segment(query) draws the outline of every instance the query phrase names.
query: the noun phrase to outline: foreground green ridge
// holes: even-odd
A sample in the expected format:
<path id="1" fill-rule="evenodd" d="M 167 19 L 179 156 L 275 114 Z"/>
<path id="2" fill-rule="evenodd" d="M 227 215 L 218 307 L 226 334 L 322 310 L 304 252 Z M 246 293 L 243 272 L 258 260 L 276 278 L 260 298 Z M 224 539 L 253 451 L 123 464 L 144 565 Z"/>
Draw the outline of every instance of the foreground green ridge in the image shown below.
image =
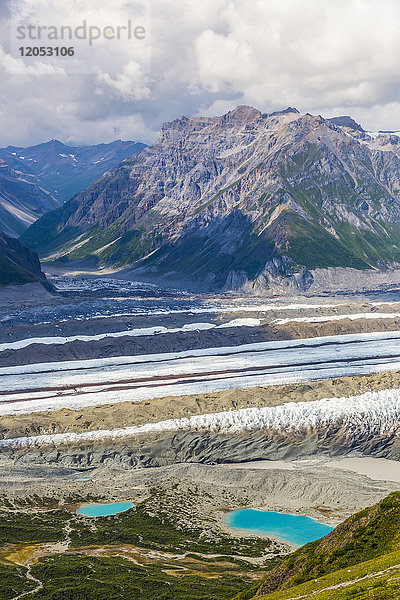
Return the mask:
<path id="1" fill-rule="evenodd" d="M 377 504 L 361 511 L 347 519 L 325 537 L 302 547 L 282 561 L 277 567 L 269 572 L 261 585 L 253 591 L 249 590 L 236 596 L 236 600 L 244 600 L 255 597 L 261 597 L 267 600 L 287 600 L 291 598 L 314 598 L 321 600 L 326 598 L 335 599 L 366 598 L 389 599 L 400 598 L 400 492 L 394 492 Z"/>
<path id="2" fill-rule="evenodd" d="M 275 592 L 265 595 L 257 596 L 258 600 L 296 600 L 301 598 L 319 600 L 350 600 L 354 599 L 361 600 L 398 600 L 400 596 L 400 552 L 394 552 L 369 561 L 364 562 L 290 588 L 286 590 Z"/>

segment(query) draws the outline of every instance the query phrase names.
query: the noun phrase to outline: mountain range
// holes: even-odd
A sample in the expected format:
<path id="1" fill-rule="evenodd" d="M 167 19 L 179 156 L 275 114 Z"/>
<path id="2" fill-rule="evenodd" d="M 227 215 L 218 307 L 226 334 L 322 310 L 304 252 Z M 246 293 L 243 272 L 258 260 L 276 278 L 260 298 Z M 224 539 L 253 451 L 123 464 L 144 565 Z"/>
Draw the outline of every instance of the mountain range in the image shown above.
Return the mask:
<path id="1" fill-rule="evenodd" d="M 43 214 L 60 206 L 65 201 L 84 189 L 108 170 L 145 147 L 143 143 L 117 140 L 111 143 L 92 146 L 67 146 L 56 139 L 45 143 L 25 148 L 12 146 L 0 149 L 0 228 L 7 234 L 13 237 L 18 237 L 30 225 Z"/>
<path id="2" fill-rule="evenodd" d="M 2 158 L 3 154 L 0 150 L 0 228 L 7 234 L 13 237 L 18 237 L 30 225 L 47 211 L 57 208 L 60 204 L 56 199 L 45 187 L 40 179 L 33 172 L 19 164 L 17 160 L 5 160 Z"/>
<path id="3" fill-rule="evenodd" d="M 98 180 L 57 209 L 46 214 L 24 233 L 20 240 L 47 260 L 84 261 L 94 266 L 105 265 L 117 269 L 129 266 L 134 272 L 201 281 L 208 290 L 240 289 L 255 290 L 268 288 L 273 281 L 279 280 L 297 289 L 307 289 L 315 277 L 315 270 L 333 267 L 351 267 L 360 271 L 393 268 L 400 262 L 400 136 L 389 133 L 368 133 L 350 117 L 328 119 L 299 112 L 292 108 L 272 114 L 264 114 L 252 107 L 240 106 L 220 117 L 184 117 L 163 125 L 158 144 L 145 148 L 106 173 Z"/>

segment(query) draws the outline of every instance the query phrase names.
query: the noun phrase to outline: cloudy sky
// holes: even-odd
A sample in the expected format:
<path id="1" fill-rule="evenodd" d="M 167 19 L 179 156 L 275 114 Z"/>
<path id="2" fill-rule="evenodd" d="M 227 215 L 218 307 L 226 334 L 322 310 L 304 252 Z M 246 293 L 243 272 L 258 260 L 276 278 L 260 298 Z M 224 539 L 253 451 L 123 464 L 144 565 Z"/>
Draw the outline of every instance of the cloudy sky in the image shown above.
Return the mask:
<path id="1" fill-rule="evenodd" d="M 2 0 L 0 6 L 0 79 L 2 92 L 0 102 L 0 144 L 30 145 L 54 138 L 70 143 L 96 143 L 117 138 L 139 140 L 150 143 L 156 140 L 161 123 L 185 115 L 221 115 L 239 104 L 248 104 L 267 112 L 291 106 L 297 107 L 300 111 L 327 116 L 350 114 L 368 130 L 388 129 L 400 130 L 400 2 L 396 0 L 103 0 Z M 146 29 L 145 39 L 120 41 L 100 39 L 89 45 L 87 40 L 74 41 L 75 56 L 56 61 L 40 58 L 25 60 L 19 57 L 18 48 L 29 43 L 17 39 L 17 26 L 23 24 L 76 27 L 84 21 L 89 25 L 102 27 L 124 25 L 128 19 Z M 31 41 L 28 45 L 41 45 Z"/>

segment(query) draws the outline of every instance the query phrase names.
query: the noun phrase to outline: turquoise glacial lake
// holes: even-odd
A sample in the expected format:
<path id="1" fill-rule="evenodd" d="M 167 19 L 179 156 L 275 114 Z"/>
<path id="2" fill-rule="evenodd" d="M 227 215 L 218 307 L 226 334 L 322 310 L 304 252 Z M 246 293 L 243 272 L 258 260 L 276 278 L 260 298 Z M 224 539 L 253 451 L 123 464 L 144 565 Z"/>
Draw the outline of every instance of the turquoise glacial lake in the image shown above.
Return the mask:
<path id="1" fill-rule="evenodd" d="M 308 517 L 290 514 L 250 509 L 240 509 L 242 510 L 233 511 L 225 515 L 225 522 L 230 528 L 249 532 L 256 534 L 270 536 L 288 542 L 297 546 L 301 546 L 309 542 L 314 541 L 328 534 L 333 528 Z"/>
<path id="2" fill-rule="evenodd" d="M 100 504 L 92 504 L 82 505 L 77 511 L 77 513 L 83 515 L 93 517 L 97 517 L 114 515 L 128 510 L 134 506 L 132 502 L 118 502 L 120 503 Z"/>

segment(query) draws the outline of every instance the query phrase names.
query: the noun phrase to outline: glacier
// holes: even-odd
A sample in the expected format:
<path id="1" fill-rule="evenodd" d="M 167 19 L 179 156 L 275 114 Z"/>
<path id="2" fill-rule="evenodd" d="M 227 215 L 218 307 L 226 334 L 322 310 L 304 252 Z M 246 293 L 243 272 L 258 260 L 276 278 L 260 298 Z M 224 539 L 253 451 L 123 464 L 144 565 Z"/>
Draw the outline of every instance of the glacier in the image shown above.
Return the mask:
<path id="1" fill-rule="evenodd" d="M 121 439 L 130 436 L 183 430 L 188 431 L 210 431 L 225 435 L 262 430 L 286 434 L 302 434 L 332 425 L 341 426 L 346 432 L 347 436 L 362 436 L 365 432 L 370 436 L 392 435 L 396 437 L 400 435 L 400 389 L 391 389 L 366 393 L 355 396 L 326 399 L 309 402 L 287 403 L 276 407 L 250 408 L 193 416 L 188 418 L 172 419 L 159 422 L 108 430 L 100 430 L 77 433 L 70 432 L 5 439 L 0 440 L 0 449 L 12 449 L 50 445 L 56 446 L 67 443 L 79 443 Z"/>
<path id="2" fill-rule="evenodd" d="M 0 415 L 15 414 L 70 408 L 74 409 L 103 404 L 113 404 L 126 401 L 135 402 L 168 396 L 180 396 L 216 392 L 224 390 L 276 385 L 345 376 L 354 376 L 400 369 L 399 331 L 382 333 L 354 334 L 298 340 L 256 343 L 232 347 L 212 348 L 182 352 L 38 364 L 0 368 Z"/>
<path id="3" fill-rule="evenodd" d="M 172 334 L 182 332 L 190 332 L 214 329 L 234 327 L 255 327 L 260 325 L 260 320 L 252 318 L 242 318 L 232 320 L 221 325 L 203 322 L 186 324 L 179 328 L 169 328 L 162 326 L 158 326 L 146 328 L 140 328 L 116 332 L 109 332 L 93 335 L 60 336 L 29 338 L 11 342 L 0 343 L 0 352 L 8 350 L 16 350 L 24 348 L 34 344 L 43 344 L 47 345 L 60 344 L 64 344 L 76 341 L 90 342 L 110 338 L 148 336 L 163 334 Z"/>
<path id="4" fill-rule="evenodd" d="M 400 313 L 348 313 L 350 314 L 331 315 L 300 317 L 276 319 L 272 322 L 275 324 L 282 325 L 292 322 L 296 322 L 319 323 L 333 321 L 339 321 L 345 319 L 353 320 L 366 319 L 395 319 L 400 317 Z"/>

